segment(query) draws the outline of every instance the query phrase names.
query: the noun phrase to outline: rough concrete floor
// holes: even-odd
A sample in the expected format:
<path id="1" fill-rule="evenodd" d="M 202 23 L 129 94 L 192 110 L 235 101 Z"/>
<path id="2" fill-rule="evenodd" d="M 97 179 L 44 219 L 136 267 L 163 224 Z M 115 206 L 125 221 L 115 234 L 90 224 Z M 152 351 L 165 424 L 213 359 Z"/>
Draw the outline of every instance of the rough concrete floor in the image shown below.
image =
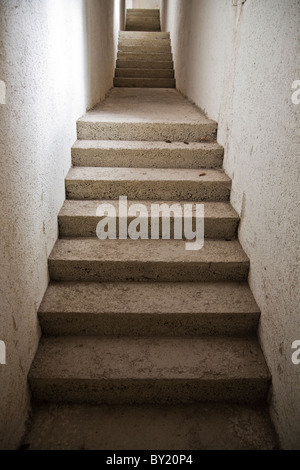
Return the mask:
<path id="1" fill-rule="evenodd" d="M 35 407 L 32 420 L 23 442 L 23 448 L 31 450 L 165 450 L 268 450 L 277 448 L 277 441 L 265 409 L 258 406 L 251 407 L 244 405 L 198 404 L 200 405 L 156 406 L 82 406 L 42 405 Z"/>
<path id="2" fill-rule="evenodd" d="M 172 123 L 185 122 L 191 124 L 208 124 L 213 122 L 205 117 L 203 113 L 195 106 L 181 95 L 180 92 L 174 89 L 158 89 L 126 88 L 113 88 L 106 99 L 82 117 L 79 121 L 101 121 L 120 122 L 124 123 L 131 122 L 154 122 L 159 122 Z"/>

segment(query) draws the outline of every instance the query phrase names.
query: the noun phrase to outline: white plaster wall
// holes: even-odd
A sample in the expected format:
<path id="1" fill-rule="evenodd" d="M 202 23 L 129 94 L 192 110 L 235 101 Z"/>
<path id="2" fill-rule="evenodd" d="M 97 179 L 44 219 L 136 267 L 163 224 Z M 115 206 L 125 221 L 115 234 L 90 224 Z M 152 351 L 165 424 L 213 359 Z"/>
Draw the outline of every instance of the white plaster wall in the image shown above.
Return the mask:
<path id="1" fill-rule="evenodd" d="M 39 330 L 37 322 L 37 310 L 48 283 L 47 258 L 57 238 L 57 215 L 65 199 L 64 180 L 70 166 L 70 148 L 76 139 L 76 120 L 90 107 L 103 98 L 112 85 L 115 64 L 116 34 L 119 20 L 114 20 L 114 9 L 118 19 L 124 5 L 118 1 L 103 0 L 0 0 L 0 80 L 6 83 L 6 104 L 0 104 L 0 182 L 1 194 L 0 217 L 1 230 L 0 247 L 1 264 L 0 273 L 0 340 L 5 341 L 7 350 L 7 365 L 0 365 L 0 449 L 16 448 L 22 435 L 29 406 L 27 376 L 39 339 Z"/>
<path id="2" fill-rule="evenodd" d="M 171 31 L 177 87 L 211 117 L 219 122 L 218 140 L 225 148 L 225 170 L 233 180 L 232 203 L 241 216 L 239 238 L 251 261 L 250 285 L 262 312 L 259 335 L 264 352 L 273 377 L 271 412 L 284 449 L 300 449 L 300 366 L 292 365 L 292 341 L 300 340 L 299 255 L 299 151 L 300 145 L 299 118 L 300 106 L 292 103 L 292 83 L 300 78 L 299 49 L 299 24 L 300 0 L 222 0 L 162 0 L 162 29 Z"/>
<path id="3" fill-rule="evenodd" d="M 137 9 L 159 9 L 160 7 L 160 0 L 132 0 L 132 7 L 130 8 Z"/>

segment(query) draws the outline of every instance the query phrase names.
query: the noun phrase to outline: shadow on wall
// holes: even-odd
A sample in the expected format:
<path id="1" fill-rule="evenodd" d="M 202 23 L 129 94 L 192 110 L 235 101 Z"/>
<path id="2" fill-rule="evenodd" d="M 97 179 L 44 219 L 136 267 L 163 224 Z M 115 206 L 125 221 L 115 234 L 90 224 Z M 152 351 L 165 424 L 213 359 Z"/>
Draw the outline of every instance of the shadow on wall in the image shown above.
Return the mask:
<path id="1" fill-rule="evenodd" d="M 120 2 L 119 0 L 104 0 L 100 2 L 97 0 L 85 0 L 82 5 L 85 22 L 84 40 L 85 74 L 87 78 L 86 85 L 86 100 L 89 104 L 89 109 L 105 97 L 107 90 L 113 86 L 113 79 L 117 49 L 118 35 L 119 30 L 124 28 L 125 0 Z M 103 59 L 99 62 L 99 56 Z"/>
<path id="2" fill-rule="evenodd" d="M 86 85 L 86 98 L 89 105 L 89 109 L 105 98 L 108 90 L 113 87 L 113 81 L 118 45 L 118 39 L 119 31 L 125 29 L 125 6 L 126 0 L 101 0 L 85 0 L 83 3 L 83 16 L 85 19 L 84 44 L 85 70 L 85 76 L 88 77 Z"/>
<path id="3" fill-rule="evenodd" d="M 194 60 L 190 58 L 191 53 L 189 45 L 191 41 L 192 35 L 199 34 L 199 30 L 195 32 L 191 28 L 192 12 L 190 3 L 185 1 L 163 0 L 161 6 L 160 14 L 161 20 L 161 30 L 165 32 L 170 32 L 171 34 L 172 47 L 176 77 L 176 88 L 179 89 L 186 97 L 186 88 L 191 78 L 191 70 L 187 65 Z"/>

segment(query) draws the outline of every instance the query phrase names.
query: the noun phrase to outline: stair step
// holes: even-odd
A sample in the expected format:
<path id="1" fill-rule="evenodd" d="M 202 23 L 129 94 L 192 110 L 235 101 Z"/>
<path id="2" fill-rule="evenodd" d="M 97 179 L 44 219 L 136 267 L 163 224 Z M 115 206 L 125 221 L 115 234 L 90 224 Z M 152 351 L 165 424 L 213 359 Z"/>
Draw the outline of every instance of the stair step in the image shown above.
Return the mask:
<path id="1" fill-rule="evenodd" d="M 157 61 L 137 60 L 120 60 L 118 59 L 116 63 L 117 68 L 119 69 L 123 69 L 127 68 L 136 69 L 140 68 L 141 69 L 169 69 L 173 71 L 173 62 L 171 61 Z"/>
<path id="2" fill-rule="evenodd" d="M 223 163 L 223 157 L 224 149 L 216 143 L 202 143 L 194 142 L 188 143 L 178 142 L 168 143 L 164 142 L 122 141 L 93 141 L 77 140 L 72 148 L 72 162 L 74 166 L 99 167 L 156 168 L 183 168 L 187 169 L 214 168 L 220 168 Z"/>
<path id="3" fill-rule="evenodd" d="M 157 14 L 146 14 L 148 15 L 143 14 L 139 14 L 132 12 L 131 12 L 127 14 L 126 19 L 126 25 L 130 24 L 134 25 L 141 24 L 156 24 L 160 25 L 160 15 L 156 13 Z"/>
<path id="4" fill-rule="evenodd" d="M 158 23 L 153 24 L 153 25 L 149 23 L 141 23 L 133 22 L 135 23 L 130 23 L 126 25 L 126 30 L 129 31 L 134 31 L 149 32 L 151 31 L 156 32 L 160 32 L 161 30 L 160 24 Z"/>
<path id="5" fill-rule="evenodd" d="M 155 16 L 159 17 L 160 15 L 160 10 L 158 9 L 127 9 L 126 11 L 126 15 L 129 16 L 139 16 L 143 17 L 148 16 Z"/>
<path id="6" fill-rule="evenodd" d="M 42 402 L 103 404 L 164 403 L 193 403 L 198 401 L 249 403 L 266 400 L 270 383 L 270 376 L 257 340 L 249 338 L 214 337 L 206 338 L 168 338 L 146 337 L 138 338 L 54 337 L 42 339 L 29 374 L 29 381 L 34 399 Z"/>
<path id="7" fill-rule="evenodd" d="M 170 200 L 179 201 L 183 200 L 192 201 L 228 201 L 230 196 L 231 180 L 222 171 L 207 169 L 203 172 L 204 176 L 200 176 L 202 173 L 197 170 L 175 169 L 165 169 L 119 168 L 82 167 L 71 168 L 66 178 L 66 191 L 68 199 L 82 200 L 105 199 L 113 199 L 118 200 L 120 196 L 126 196 L 130 199 L 135 200 L 139 199 L 152 200 Z"/>
<path id="8" fill-rule="evenodd" d="M 175 88 L 175 79 L 169 78 L 114 78 L 114 87 L 134 87 L 141 88 L 145 87 L 150 88 Z"/>
<path id="9" fill-rule="evenodd" d="M 259 309 L 247 284 L 241 283 L 114 283 L 107 284 L 74 282 L 76 283 L 50 283 L 38 312 L 40 326 L 44 335 L 51 336 L 77 335 L 84 336 L 158 336 L 245 335 L 254 334 L 257 330 L 260 314 Z"/>
<path id="10" fill-rule="evenodd" d="M 119 37 L 119 48 L 120 46 L 124 46 L 137 47 L 135 46 L 144 47 L 162 47 L 170 49 L 171 45 L 171 43 L 170 38 L 156 38 L 151 35 L 149 32 L 150 36 L 149 37 L 147 36 L 143 38 L 125 37 Z"/>
<path id="11" fill-rule="evenodd" d="M 115 77 L 130 78 L 165 78 L 174 79 L 174 70 L 168 69 L 142 69 L 138 68 L 134 69 L 130 68 L 116 68 L 115 73 Z"/>
<path id="12" fill-rule="evenodd" d="M 119 50 L 117 57 L 118 60 L 139 61 L 146 61 L 151 62 L 158 61 L 162 62 L 163 61 L 172 61 L 172 53 L 155 53 L 149 52 L 145 53 L 127 52 L 120 52 Z"/>
<path id="13" fill-rule="evenodd" d="M 110 204 L 114 206 L 117 214 L 117 228 L 119 225 L 119 202 L 110 200 L 104 201 L 80 201 L 66 200 L 58 216 L 60 238 L 83 237 L 96 237 L 96 227 L 101 218 L 96 216 L 97 210 L 100 204 Z M 228 240 L 235 239 L 239 221 L 239 216 L 229 203 L 205 203 L 205 237 L 216 239 L 222 238 Z M 135 201 L 135 203 L 142 204 L 148 209 L 148 213 L 151 214 L 151 204 L 166 204 L 170 207 L 175 204 L 175 201 L 166 201 L 162 202 L 152 201 Z M 172 217 L 170 221 L 172 238 L 174 238 L 174 215 L 172 212 Z M 183 214 L 185 201 L 179 203 Z M 133 219 L 128 216 L 128 225 Z M 162 236 L 161 221 L 160 223 L 160 236 Z M 196 224 L 194 211 L 193 225 Z M 150 232 L 150 219 L 149 217 L 149 234 Z M 129 206 L 132 203 L 128 201 Z"/>
<path id="14" fill-rule="evenodd" d="M 134 10 L 131 9 L 126 11 L 126 30 L 147 31 L 160 31 L 160 10 L 142 10 L 144 9 L 138 10 L 134 9 Z"/>
<path id="15" fill-rule="evenodd" d="M 30 450 L 105 450 L 115 449 L 127 451 L 176 449 L 176 451 L 225 450 L 270 450 L 279 449 L 275 433 L 268 414 L 267 406 L 255 404 L 247 405 L 204 403 L 205 404 L 173 405 L 119 405 L 109 406 L 34 404 L 33 411 L 27 433 L 24 440 L 24 445 Z"/>
<path id="16" fill-rule="evenodd" d="M 159 14 L 145 15 L 144 15 L 132 13 L 131 14 L 127 14 L 126 21 L 126 25 L 130 24 L 134 25 L 139 24 L 156 24 L 160 25 L 160 19 Z"/>
<path id="17" fill-rule="evenodd" d="M 141 54 L 147 54 L 152 53 L 156 54 L 160 53 L 165 54 L 171 54 L 171 48 L 170 43 L 168 43 L 164 45 L 158 45 L 155 43 L 153 44 L 150 40 L 148 45 L 147 43 L 142 44 L 128 45 L 119 43 L 118 48 L 118 52 L 136 53 Z"/>
<path id="18" fill-rule="evenodd" d="M 141 120 L 128 120 L 124 122 L 118 121 L 112 118 L 109 122 L 98 119 L 97 114 L 91 112 L 86 117 L 77 121 L 77 135 L 79 140 L 119 140 L 123 141 L 127 139 L 133 141 L 161 141 L 182 142 L 186 141 L 191 142 L 199 142 L 203 140 L 211 141 L 215 140 L 217 130 L 217 126 L 215 122 L 203 119 L 196 123 L 188 122 L 168 123 L 162 120 L 144 122 Z M 115 88 L 121 90 L 132 89 L 130 88 Z M 180 121 L 180 115 L 176 118 Z M 165 89 L 170 91 L 170 88 Z"/>
<path id="19" fill-rule="evenodd" d="M 160 11 L 158 10 L 149 10 L 143 9 L 139 10 L 135 9 L 133 10 L 131 9 L 126 11 L 126 18 L 129 19 L 133 19 L 150 20 L 158 20 L 160 17 Z"/>
<path id="20" fill-rule="evenodd" d="M 166 88 L 162 89 L 132 88 L 114 88 L 105 100 L 77 121 L 77 134 L 79 140 L 121 140 L 146 141 L 197 142 L 215 140 L 217 129 L 217 123 L 209 119 L 194 105 L 186 100 L 177 90 Z"/>
<path id="21" fill-rule="evenodd" d="M 122 39 L 126 39 L 147 40 L 151 40 L 151 41 L 155 40 L 166 39 L 170 39 L 170 33 L 168 32 L 140 32 L 120 31 L 119 34 L 119 38 Z"/>
<path id="22" fill-rule="evenodd" d="M 249 269 L 249 260 L 237 241 L 206 240 L 202 249 L 198 251 L 187 251 L 185 240 L 107 240 L 103 241 L 91 238 L 79 238 L 77 239 L 62 239 L 57 241 L 51 253 L 48 261 L 50 277 L 53 281 L 115 282 L 138 281 L 183 282 L 223 281 L 235 281 L 239 282 L 247 280 Z"/>

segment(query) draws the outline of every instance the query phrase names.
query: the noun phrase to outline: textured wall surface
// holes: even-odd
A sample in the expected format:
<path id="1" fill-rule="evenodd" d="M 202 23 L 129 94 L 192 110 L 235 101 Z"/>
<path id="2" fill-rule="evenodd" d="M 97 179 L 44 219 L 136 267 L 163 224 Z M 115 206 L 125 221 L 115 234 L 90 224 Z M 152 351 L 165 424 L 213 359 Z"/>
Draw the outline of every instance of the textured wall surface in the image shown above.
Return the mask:
<path id="1" fill-rule="evenodd" d="M 233 179 L 232 202 L 241 217 L 240 240 L 251 261 L 250 284 L 262 312 L 260 335 L 262 346 L 273 377 L 271 413 L 284 448 L 300 449 L 300 365 L 294 365 L 291 360 L 293 341 L 300 340 L 299 257 L 299 118 L 300 106 L 292 103 L 292 83 L 300 78 L 299 47 L 299 24 L 300 0 L 223 0 L 162 0 L 162 29 L 171 31 L 177 87 L 211 117 L 219 122 L 218 140 L 225 148 L 225 170 Z"/>
<path id="2" fill-rule="evenodd" d="M 22 435 L 29 405 L 29 399 L 26 377 L 40 337 L 37 320 L 37 310 L 48 283 L 47 258 L 57 237 L 57 215 L 64 199 L 64 179 L 70 167 L 70 148 L 76 138 L 76 120 L 90 107 L 103 98 L 112 85 L 116 47 L 114 35 L 118 29 L 119 13 L 124 7 L 124 2 L 105 0 L 0 0 L 0 80 L 6 84 L 6 104 L 0 104 L 0 182 L 1 194 L 0 217 L 1 229 L 0 248 L 1 258 L 0 281 L 0 340 L 5 341 L 7 350 L 7 365 L 0 365 L 0 449 L 16 448 Z"/>
<path id="3" fill-rule="evenodd" d="M 160 7 L 160 0 L 132 0 L 132 8 L 137 9 L 159 9 Z"/>

